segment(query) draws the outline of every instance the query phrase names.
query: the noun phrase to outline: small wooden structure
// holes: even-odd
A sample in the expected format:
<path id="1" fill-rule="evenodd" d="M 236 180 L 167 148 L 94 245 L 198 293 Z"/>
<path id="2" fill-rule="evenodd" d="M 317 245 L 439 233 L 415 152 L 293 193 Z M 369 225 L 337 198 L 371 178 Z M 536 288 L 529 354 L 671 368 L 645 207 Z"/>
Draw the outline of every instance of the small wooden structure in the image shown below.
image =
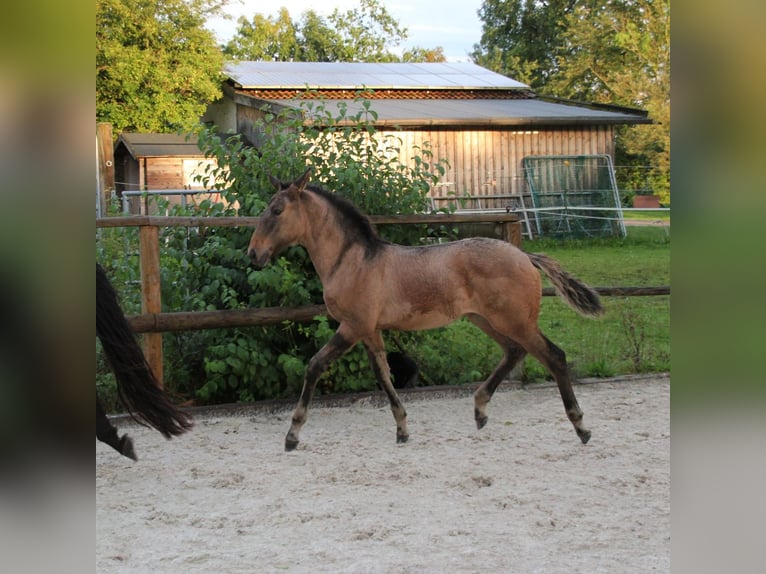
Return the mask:
<path id="1" fill-rule="evenodd" d="M 204 185 L 196 179 L 196 175 L 203 175 L 207 166 L 216 166 L 216 160 L 205 157 L 204 153 L 199 149 L 196 136 L 187 136 L 172 134 L 144 133 L 122 133 L 116 142 L 114 151 L 115 173 L 115 191 L 119 198 L 126 191 L 187 190 L 204 189 Z M 146 204 L 136 197 L 131 199 L 130 213 L 147 213 Z M 171 204 L 180 203 L 180 195 L 168 195 L 167 199 Z"/>

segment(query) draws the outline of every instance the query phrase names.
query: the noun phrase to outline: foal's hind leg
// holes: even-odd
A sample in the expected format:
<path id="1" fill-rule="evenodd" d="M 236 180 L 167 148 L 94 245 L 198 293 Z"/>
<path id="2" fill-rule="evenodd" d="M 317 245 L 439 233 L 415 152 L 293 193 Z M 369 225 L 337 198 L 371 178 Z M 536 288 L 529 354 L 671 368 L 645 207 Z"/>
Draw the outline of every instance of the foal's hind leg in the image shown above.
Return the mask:
<path id="1" fill-rule="evenodd" d="M 570 378 L 565 353 L 540 332 L 538 331 L 524 344 L 529 353 L 539 360 L 554 376 L 568 417 L 584 445 L 591 438 L 591 432 L 583 425 L 583 413 L 576 399 Z"/>
<path id="2" fill-rule="evenodd" d="M 518 362 L 526 355 L 526 351 L 512 340 L 498 332 L 482 317 L 478 315 L 471 315 L 467 317 L 488 335 L 502 346 L 505 352 L 504 357 L 492 373 L 479 387 L 474 394 L 475 407 L 474 412 L 477 429 L 483 428 L 487 422 L 486 407 L 500 383 L 504 380 Z"/>
<path id="3" fill-rule="evenodd" d="M 299 443 L 299 433 L 307 418 L 307 411 L 313 395 L 317 381 L 332 361 L 336 360 L 351 348 L 357 342 L 341 334 L 342 326 L 333 336 L 330 341 L 317 352 L 310 360 L 304 378 L 304 383 L 298 404 L 293 414 L 291 426 L 286 436 L 285 443 L 285 451 L 293 451 Z"/>
<path id="4" fill-rule="evenodd" d="M 379 331 L 372 336 L 363 340 L 368 352 L 369 359 L 375 373 L 378 383 L 388 396 L 391 408 L 397 426 L 396 439 L 397 443 L 406 443 L 409 437 L 407 426 L 407 414 L 390 379 L 390 371 L 386 355 L 384 341 Z"/>

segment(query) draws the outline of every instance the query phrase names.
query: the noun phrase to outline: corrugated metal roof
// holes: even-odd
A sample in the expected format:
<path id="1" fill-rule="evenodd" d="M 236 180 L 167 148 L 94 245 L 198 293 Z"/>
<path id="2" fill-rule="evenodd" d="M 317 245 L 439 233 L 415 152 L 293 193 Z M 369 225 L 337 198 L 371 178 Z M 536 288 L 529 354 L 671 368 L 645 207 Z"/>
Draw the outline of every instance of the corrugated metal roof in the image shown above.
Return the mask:
<path id="1" fill-rule="evenodd" d="M 422 89 L 529 89 L 529 86 L 471 63 L 378 63 L 316 62 L 274 62 L 247 61 L 228 64 L 224 67 L 225 74 L 239 87 L 247 89 L 261 88 L 286 89 L 324 88 L 331 89 L 356 89 L 364 87 L 375 89 L 417 88 Z"/>
<path id="2" fill-rule="evenodd" d="M 602 124 L 636 124 L 651 123 L 646 114 L 607 110 L 550 102 L 535 98 L 527 99 L 471 100 L 436 99 L 424 100 L 373 100 L 369 107 L 379 115 L 374 125 L 423 126 L 436 125 L 440 126 L 459 125 L 474 126 L 555 125 Z M 348 108 L 348 117 L 364 109 L 360 102 L 345 100 L 323 100 L 326 109 L 332 113 L 341 102 Z M 301 110 L 301 99 L 288 100 L 264 100 L 277 107 L 281 106 Z"/>
<path id="3" fill-rule="evenodd" d="M 134 159 L 141 157 L 205 157 L 204 153 L 199 149 L 197 137 L 192 135 L 187 139 L 185 135 L 146 133 L 123 133 L 119 136 L 116 147 L 122 143 Z"/>

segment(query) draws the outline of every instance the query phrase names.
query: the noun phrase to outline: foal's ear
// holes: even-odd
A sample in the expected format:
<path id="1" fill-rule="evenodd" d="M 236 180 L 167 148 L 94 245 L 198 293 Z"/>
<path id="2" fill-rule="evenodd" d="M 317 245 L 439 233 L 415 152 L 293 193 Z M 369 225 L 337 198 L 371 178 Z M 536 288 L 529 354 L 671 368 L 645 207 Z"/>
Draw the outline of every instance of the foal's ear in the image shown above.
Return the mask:
<path id="1" fill-rule="evenodd" d="M 271 175 L 267 176 L 269 177 L 270 182 L 276 189 L 278 191 L 282 189 L 282 185 L 280 180 Z"/>
<path id="2" fill-rule="evenodd" d="M 297 180 L 292 184 L 297 187 L 299 192 L 303 191 L 309 180 L 311 172 L 311 168 L 308 168 L 304 174 Z"/>

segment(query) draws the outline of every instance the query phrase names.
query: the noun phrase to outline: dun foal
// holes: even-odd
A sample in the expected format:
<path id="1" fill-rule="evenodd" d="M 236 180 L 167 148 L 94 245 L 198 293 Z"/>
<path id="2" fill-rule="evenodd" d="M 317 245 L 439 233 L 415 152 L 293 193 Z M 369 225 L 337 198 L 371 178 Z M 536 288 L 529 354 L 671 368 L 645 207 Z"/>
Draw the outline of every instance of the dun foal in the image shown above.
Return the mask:
<path id="1" fill-rule="evenodd" d="M 555 377 L 567 415 L 583 444 L 592 436 L 583 423 L 583 415 L 573 391 L 564 352 L 541 333 L 537 323 L 541 296 L 540 269 L 549 277 L 559 295 L 576 311 L 589 317 L 603 312 L 597 293 L 561 269 L 555 261 L 543 255 L 526 253 L 505 241 L 483 238 L 471 238 L 438 245 L 409 247 L 389 243 L 379 237 L 368 218 L 347 200 L 308 183 L 310 171 L 289 184 L 270 178 L 276 189 L 251 238 L 247 253 L 256 269 L 264 267 L 272 257 L 291 244 L 305 247 L 321 280 L 328 312 L 340 324 L 334 336 L 309 362 L 301 395 L 284 445 L 287 451 L 295 449 L 317 381 L 330 363 L 344 354 L 360 341 L 364 343 L 380 387 L 387 393 L 396 424 L 397 443 L 408 441 L 406 412 L 391 382 L 382 333 L 385 329 L 420 330 L 444 326 L 465 316 L 504 348 L 504 358 L 475 392 L 475 421 L 480 430 L 487 422 L 486 407 L 498 385 L 527 353 L 539 360 Z"/>

